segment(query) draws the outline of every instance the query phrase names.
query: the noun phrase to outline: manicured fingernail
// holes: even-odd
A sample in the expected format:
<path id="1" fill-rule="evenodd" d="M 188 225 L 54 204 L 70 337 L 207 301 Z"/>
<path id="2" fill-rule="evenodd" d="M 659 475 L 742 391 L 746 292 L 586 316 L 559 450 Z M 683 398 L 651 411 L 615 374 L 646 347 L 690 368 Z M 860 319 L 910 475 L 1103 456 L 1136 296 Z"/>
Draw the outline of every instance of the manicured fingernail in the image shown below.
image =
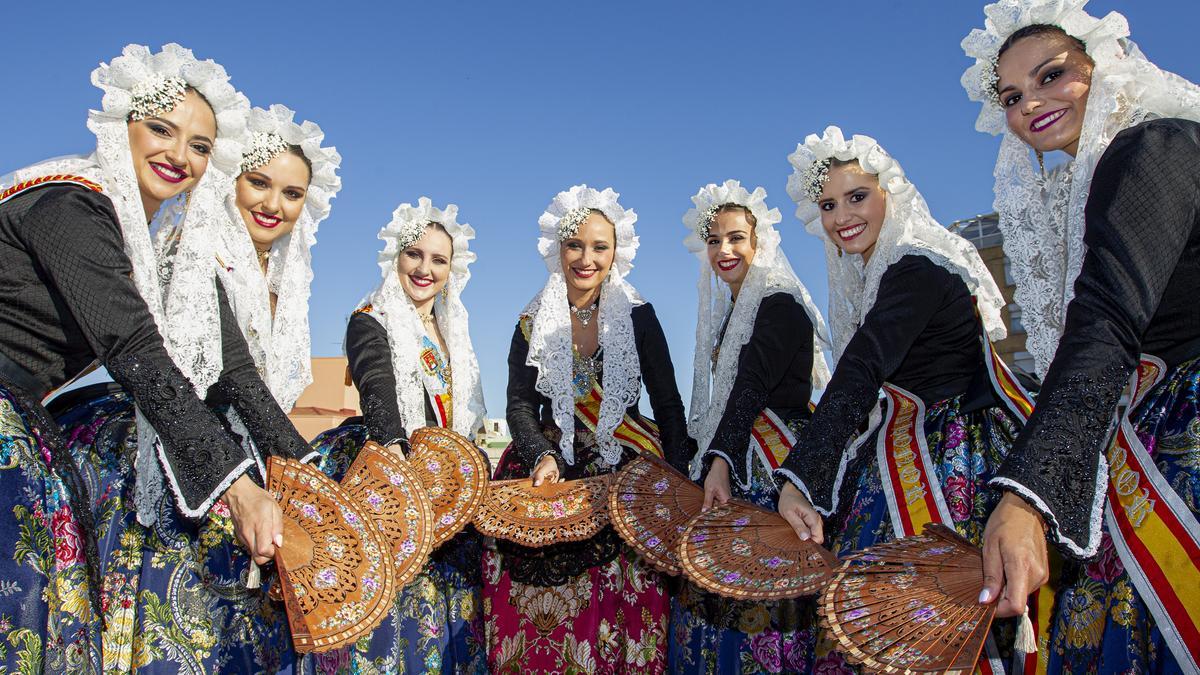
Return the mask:
<path id="1" fill-rule="evenodd" d="M 992 598 L 991 592 L 988 588 L 984 588 L 979 594 L 978 603 L 988 603 Z"/>
<path id="2" fill-rule="evenodd" d="M 276 534 L 274 538 L 274 542 L 277 547 L 282 547 L 283 543 L 283 537 L 281 533 L 280 534 Z"/>
<path id="3" fill-rule="evenodd" d="M 803 533 L 799 535 L 799 537 L 802 541 L 807 541 L 809 540 L 811 535 L 808 533 Z"/>

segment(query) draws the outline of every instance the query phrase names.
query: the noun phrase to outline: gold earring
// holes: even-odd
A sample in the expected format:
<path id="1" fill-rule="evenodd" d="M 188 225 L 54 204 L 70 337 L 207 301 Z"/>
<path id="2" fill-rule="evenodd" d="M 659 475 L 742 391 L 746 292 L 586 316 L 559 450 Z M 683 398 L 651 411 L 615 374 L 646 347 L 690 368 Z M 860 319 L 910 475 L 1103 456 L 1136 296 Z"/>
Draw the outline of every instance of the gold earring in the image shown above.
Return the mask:
<path id="1" fill-rule="evenodd" d="M 844 253 L 843 249 L 841 247 L 837 247 L 837 253 L 839 258 L 843 258 Z"/>
<path id="2" fill-rule="evenodd" d="M 1046 171 L 1045 173 L 1044 158 L 1042 151 L 1036 151 L 1036 155 L 1042 177 L 1045 177 Z"/>

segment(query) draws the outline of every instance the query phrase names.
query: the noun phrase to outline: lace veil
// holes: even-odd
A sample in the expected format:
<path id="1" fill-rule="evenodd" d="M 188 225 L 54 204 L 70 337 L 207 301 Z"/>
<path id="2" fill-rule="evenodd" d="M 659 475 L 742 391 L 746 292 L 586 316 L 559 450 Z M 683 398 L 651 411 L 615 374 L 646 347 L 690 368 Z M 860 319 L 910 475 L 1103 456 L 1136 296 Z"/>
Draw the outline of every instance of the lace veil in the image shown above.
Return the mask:
<path id="1" fill-rule="evenodd" d="M 219 271 L 251 353 L 276 401 L 284 411 L 290 410 L 304 389 L 312 382 L 309 301 L 313 277 L 311 253 L 320 223 L 330 212 L 330 201 L 341 188 L 340 178 L 336 175 L 341 159 L 335 148 L 321 146 L 325 133 L 313 122 L 294 123 L 294 112 L 282 105 L 273 105 L 267 110 L 253 108 L 249 121 L 250 138 L 239 174 L 270 162 L 276 154 L 263 148 L 278 147 L 278 140 L 289 146 L 299 146 L 312 167 L 311 178 L 300 215 L 292 231 L 278 238 L 271 247 L 265 279 L 258 261 L 256 250 L 231 193 L 226 200 L 227 218 L 220 229 Z M 271 312 L 270 295 L 276 293 L 277 301 L 273 317 Z"/>
<path id="2" fill-rule="evenodd" d="M 601 288 L 599 311 L 599 342 L 603 357 L 603 397 L 595 434 L 602 460 L 613 465 L 619 462 L 622 451 L 613 436 L 627 409 L 639 399 L 641 386 L 639 357 L 636 348 L 631 313 L 633 306 L 645 303 L 627 279 L 639 244 L 634 228 L 637 216 L 633 210 L 623 208 L 618 202 L 619 195 L 610 188 L 598 191 L 583 184 L 557 194 L 539 219 L 540 236 L 537 245 L 549 272 L 545 286 L 523 310 L 522 315 L 530 317 L 531 328 L 527 364 L 538 369 L 536 389 L 551 400 L 553 417 L 562 435 L 559 446 L 563 459 L 569 464 L 574 464 L 574 404 L 572 327 L 567 297 L 567 288 L 559 258 L 564 222 L 578 209 L 597 209 L 616 226 L 616 249 L 613 265 Z"/>
<path id="3" fill-rule="evenodd" d="M 741 348 L 750 340 L 761 301 L 766 296 L 781 292 L 790 294 L 803 307 L 814 327 L 812 383 L 814 387 L 823 388 L 828 382 L 830 374 L 825 355 L 830 346 L 826 324 L 806 289 L 796 276 L 781 246 L 781 236 L 774 226 L 782 220 L 778 209 L 767 209 L 766 192 L 761 186 L 750 193 L 735 180 L 727 180 L 722 185 L 708 184 L 692 197 L 693 207 L 682 218 L 689 231 L 683 243 L 699 260 L 698 306 L 691 403 L 688 433 L 697 440 L 702 451 L 693 463 L 693 478 L 698 478 L 701 467 L 699 459 L 715 433 L 734 382 Z M 706 236 L 716 209 L 725 204 L 735 204 L 748 208 L 755 218 L 756 251 L 735 303 L 731 301 L 729 287 L 714 274 L 707 255 Z M 712 364 L 711 355 L 727 313 L 729 315 L 717 363 Z"/>
<path id="4" fill-rule="evenodd" d="M 457 222 L 458 206 L 451 204 L 444 209 L 433 208 L 430 198 L 421 197 L 415 207 L 407 203 L 401 204 L 394 212 L 391 220 L 377 236 L 387 244 L 377 259 L 383 277 L 380 284 L 366 299 L 375 309 L 370 315 L 384 326 L 387 332 L 400 411 L 406 426 L 419 419 L 419 426 L 424 426 L 426 396 L 419 372 L 420 345 L 425 331 L 415 307 L 401 285 L 396 267 L 397 256 L 418 239 L 430 223 L 440 223 L 452 239 L 451 271 L 444 295 L 439 294 L 434 305 L 434 314 L 450 354 L 453 431 L 469 438 L 474 435 L 486 416 L 477 358 L 469 335 L 468 314 L 461 297 L 470 276 L 469 266 L 477 257 L 467 246 L 476 234 L 470 225 Z"/>
<path id="5" fill-rule="evenodd" d="M 1117 132 L 1155 117 L 1179 117 L 1200 121 L 1200 87 L 1153 65 L 1130 40 L 1126 18 L 1115 11 L 1098 20 L 1084 11 L 1087 0 L 1004 0 L 985 6 L 985 28 L 973 30 L 961 43 L 966 55 L 976 59 L 960 79 L 970 98 L 983 104 L 975 127 L 981 132 L 1003 135 L 995 169 L 995 207 L 1017 287 L 1015 299 L 1022 309 L 1022 321 L 1028 333 L 1027 348 L 1034 358 L 1038 375 L 1044 375 L 1052 360 L 1064 327 L 1066 309 L 1074 294 L 1074 283 L 1084 258 L 1085 207 L 1095 166 Z M 1095 66 L 1077 153 L 1072 160 L 1042 177 L 1027 145 L 1008 129 L 1003 110 L 995 96 L 995 65 L 1000 45 L 1019 28 L 1034 24 L 1055 25 L 1084 42 Z"/>
<path id="6" fill-rule="evenodd" d="M 1002 339 L 1007 334 L 1001 315 L 1004 300 L 998 287 L 971 243 L 945 229 L 934 220 L 924 199 L 905 175 L 900 165 L 872 138 L 856 134 L 847 141 L 838 127 L 829 126 L 821 137 L 811 134 L 788 158 L 794 169 L 787 186 L 789 194 L 797 204 L 796 216 L 805 224 L 807 231 L 824 241 L 829 281 L 830 309 L 829 317 L 834 345 L 835 363 L 875 302 L 881 277 L 890 266 L 906 255 L 921 255 L 962 278 L 976 301 L 983 325 L 992 341 Z M 809 196 L 812 164 L 832 159 L 857 161 L 863 170 L 876 175 L 887 196 L 886 216 L 874 251 L 866 265 L 860 255 L 838 255 L 838 246 L 825 234 L 817 204 Z"/>

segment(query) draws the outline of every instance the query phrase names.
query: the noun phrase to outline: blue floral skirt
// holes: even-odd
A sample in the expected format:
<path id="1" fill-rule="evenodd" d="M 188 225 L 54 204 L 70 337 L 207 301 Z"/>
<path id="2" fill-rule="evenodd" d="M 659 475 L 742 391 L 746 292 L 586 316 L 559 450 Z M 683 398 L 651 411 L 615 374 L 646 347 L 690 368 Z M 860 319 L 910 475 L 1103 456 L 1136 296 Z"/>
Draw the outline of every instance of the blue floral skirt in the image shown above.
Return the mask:
<path id="1" fill-rule="evenodd" d="M 292 671 L 295 655 L 282 604 L 269 600 L 262 590 L 245 588 L 250 559 L 236 541 L 228 508 L 219 500 L 198 525 L 180 516 L 168 491 L 159 505 L 157 523 L 147 528 L 136 521 L 133 472 L 138 442 L 132 397 L 111 384 L 95 386 L 96 396 L 75 396 L 78 402 L 56 412 L 71 452 L 91 487 L 103 575 L 102 608 L 107 623 L 101 637 L 104 672 L 195 673 L 271 673 Z"/>
<path id="2" fill-rule="evenodd" d="M 423 571 L 399 593 L 387 618 L 368 636 L 351 645 L 331 652 L 310 655 L 306 660 L 310 670 L 323 674 L 375 673 L 486 673 L 480 594 L 482 538 L 469 526 L 465 531 L 438 548 Z M 368 439 L 366 426 L 359 424 L 347 424 L 323 433 L 313 440 L 313 446 L 322 456 L 319 467 L 332 478 L 340 480 Z"/>
<path id="3" fill-rule="evenodd" d="M 1049 656 L 1050 672 L 1079 673 L 1179 673 L 1183 670 L 1163 641 L 1162 637 L 1105 531 L 1098 557 L 1090 563 L 1064 562 L 1061 590 L 1058 595 Z M 1168 372 L 1163 380 L 1142 402 L 1131 421 L 1141 441 L 1168 482 L 1194 515 L 1200 514 L 1200 360 L 1193 359 Z"/>
<path id="4" fill-rule="evenodd" d="M 35 673 L 50 672 L 91 673 L 100 671 L 99 641 L 81 529 L 71 507 L 71 495 L 61 474 L 52 468 L 52 452 L 63 452 L 54 424 L 36 402 L 22 402 L 23 394 L 0 383 L 0 512 L 4 517 L 0 519 L 0 673 Z"/>
<path id="5" fill-rule="evenodd" d="M 977 545 L 981 544 L 987 520 L 1002 494 L 986 486 L 1005 458 L 1022 425 L 1000 405 L 969 412 L 962 410 L 963 395 L 937 402 L 927 407 L 924 423 L 926 442 L 953 526 L 959 533 Z M 848 471 L 839 503 L 847 505 L 826 523 L 827 537 L 832 551 L 840 557 L 875 544 L 895 540 L 895 535 L 877 461 L 876 432 L 860 447 L 858 455 Z M 822 673 L 853 672 L 837 652 L 832 637 L 820 636 L 816 646 L 814 669 Z M 1009 619 L 996 622 L 992 635 L 1007 668 L 1011 663 L 1016 620 Z"/>
<path id="6" fill-rule="evenodd" d="M 670 638 L 668 649 L 670 673 L 806 673 L 812 670 L 816 615 L 815 599 L 811 597 L 773 602 L 738 601 L 706 592 L 689 582 L 682 580 L 680 592 L 672 599 Z M 752 464 L 749 490 L 744 490 L 734 480 L 730 486 L 733 497 L 774 511 L 779 495 L 773 479 L 759 460 Z M 788 423 L 794 435 L 802 432 L 803 420 Z"/>

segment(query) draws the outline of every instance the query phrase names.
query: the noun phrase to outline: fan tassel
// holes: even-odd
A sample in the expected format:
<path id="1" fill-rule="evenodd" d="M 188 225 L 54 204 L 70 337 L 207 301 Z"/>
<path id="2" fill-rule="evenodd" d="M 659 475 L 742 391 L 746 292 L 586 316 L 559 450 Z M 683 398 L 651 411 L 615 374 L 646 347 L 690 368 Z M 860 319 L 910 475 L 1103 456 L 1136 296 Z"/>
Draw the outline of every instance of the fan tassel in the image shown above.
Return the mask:
<path id="1" fill-rule="evenodd" d="M 1015 640 L 1014 649 L 1024 654 L 1035 654 L 1038 650 L 1034 628 L 1027 608 L 1022 617 L 1016 635 Z"/>
<path id="2" fill-rule="evenodd" d="M 246 589 L 257 589 L 261 587 L 261 570 L 259 566 L 252 561 L 247 574 Z"/>

